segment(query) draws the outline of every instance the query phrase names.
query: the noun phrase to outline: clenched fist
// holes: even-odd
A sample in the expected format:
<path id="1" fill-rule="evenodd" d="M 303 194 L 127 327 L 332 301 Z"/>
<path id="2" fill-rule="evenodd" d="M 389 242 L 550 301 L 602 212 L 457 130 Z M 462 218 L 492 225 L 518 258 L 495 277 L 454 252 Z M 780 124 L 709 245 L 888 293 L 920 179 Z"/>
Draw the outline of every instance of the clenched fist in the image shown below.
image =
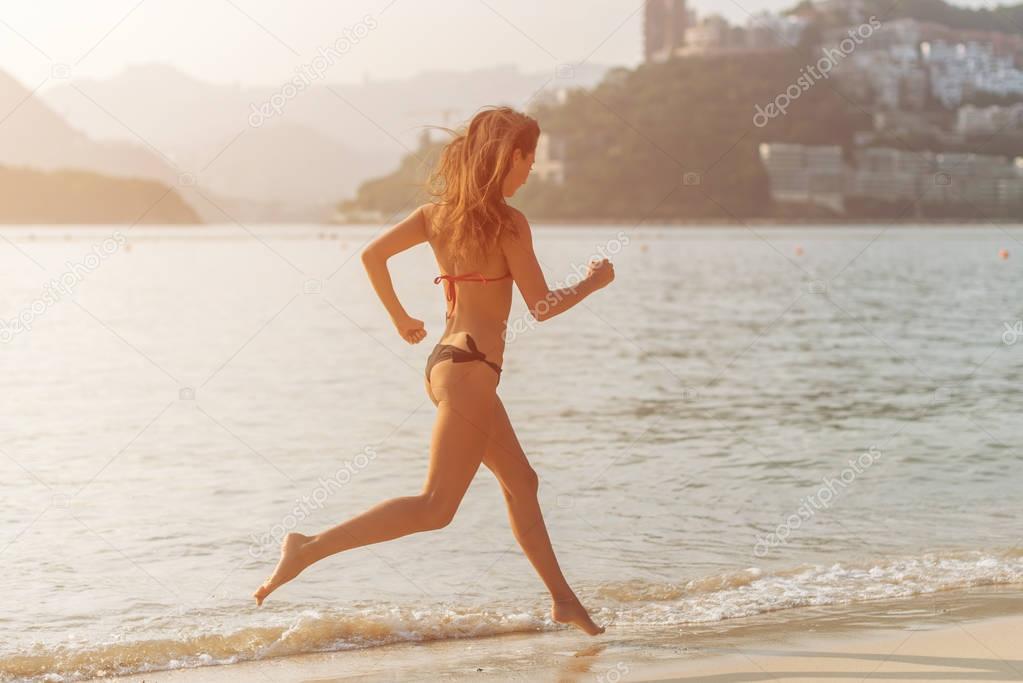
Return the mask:
<path id="1" fill-rule="evenodd" d="M 424 322 L 406 315 L 405 318 L 395 321 L 396 328 L 399 334 L 404 340 L 410 344 L 416 344 L 422 341 L 427 335 Z"/>
<path id="2" fill-rule="evenodd" d="M 591 261 L 589 265 L 586 279 L 594 284 L 595 289 L 600 289 L 611 283 L 614 279 L 614 266 L 608 259 L 602 259 L 599 261 Z"/>

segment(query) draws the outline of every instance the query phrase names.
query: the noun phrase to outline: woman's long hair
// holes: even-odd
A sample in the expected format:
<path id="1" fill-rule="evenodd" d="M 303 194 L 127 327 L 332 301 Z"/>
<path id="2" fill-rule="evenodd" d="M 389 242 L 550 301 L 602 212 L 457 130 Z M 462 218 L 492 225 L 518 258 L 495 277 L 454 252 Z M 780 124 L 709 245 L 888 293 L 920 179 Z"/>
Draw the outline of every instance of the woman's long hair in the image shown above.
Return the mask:
<path id="1" fill-rule="evenodd" d="M 519 149 L 527 156 L 535 151 L 541 128 L 534 119 L 509 107 L 491 107 L 485 108 L 474 116 L 466 129 L 456 131 L 444 129 L 455 137 L 443 148 L 437 165 L 427 180 L 427 191 L 437 200 L 438 210 L 430 230 L 448 245 L 454 261 L 458 264 L 473 263 L 495 246 L 502 230 L 515 231 L 502 190 L 503 181 L 511 167 L 514 149 Z"/>

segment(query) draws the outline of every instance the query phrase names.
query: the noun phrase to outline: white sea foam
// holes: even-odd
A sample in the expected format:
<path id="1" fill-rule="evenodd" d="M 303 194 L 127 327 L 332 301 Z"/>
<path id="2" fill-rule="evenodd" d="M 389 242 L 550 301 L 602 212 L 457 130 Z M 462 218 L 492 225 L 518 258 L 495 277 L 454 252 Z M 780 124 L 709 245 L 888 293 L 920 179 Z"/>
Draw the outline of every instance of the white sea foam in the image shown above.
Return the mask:
<path id="1" fill-rule="evenodd" d="M 139 673 L 157 670 L 197 667 L 300 654 L 362 648 L 400 642 L 417 642 L 498 635 L 555 629 L 542 607 L 524 610 L 500 603 L 483 608 L 466 606 L 404 607 L 396 606 L 355 610 L 306 610 L 277 626 L 247 628 L 228 632 L 202 631 L 187 623 L 177 623 L 174 633 L 193 632 L 190 636 L 50 648 L 40 646 L 29 652 L 0 656 L 0 681 L 74 681 L 102 675 Z M 807 565 L 773 573 L 755 568 L 701 577 L 682 582 L 658 584 L 633 581 L 600 585 L 588 592 L 587 601 L 601 621 L 612 621 L 618 626 L 678 625 L 715 622 L 805 606 L 837 605 L 898 598 L 969 587 L 1023 583 L 1023 550 L 955 552 L 856 564 Z"/>

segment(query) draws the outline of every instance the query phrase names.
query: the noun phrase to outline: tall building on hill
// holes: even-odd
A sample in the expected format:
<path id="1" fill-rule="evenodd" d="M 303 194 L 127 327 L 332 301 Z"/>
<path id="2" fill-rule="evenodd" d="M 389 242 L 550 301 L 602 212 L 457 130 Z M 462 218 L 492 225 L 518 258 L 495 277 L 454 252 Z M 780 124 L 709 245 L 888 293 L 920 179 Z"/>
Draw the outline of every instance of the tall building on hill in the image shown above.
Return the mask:
<path id="1" fill-rule="evenodd" d="M 535 162 L 534 171 L 540 180 L 547 181 L 560 185 L 564 183 L 565 179 L 566 146 L 564 138 L 557 138 L 545 133 L 541 133 L 538 139 L 535 155 Z"/>
<path id="2" fill-rule="evenodd" d="M 670 58 L 677 48 L 682 47 L 689 17 L 684 0 L 646 0 L 644 28 L 644 52 L 646 61 L 662 62 Z"/>

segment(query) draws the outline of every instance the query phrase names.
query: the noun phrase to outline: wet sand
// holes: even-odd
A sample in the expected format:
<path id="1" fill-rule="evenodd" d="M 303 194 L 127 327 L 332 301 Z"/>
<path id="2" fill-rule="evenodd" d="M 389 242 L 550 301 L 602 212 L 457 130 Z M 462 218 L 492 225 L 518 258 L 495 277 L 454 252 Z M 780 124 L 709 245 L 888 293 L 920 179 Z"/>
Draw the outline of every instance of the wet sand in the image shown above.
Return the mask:
<path id="1" fill-rule="evenodd" d="M 868 634 L 801 638 L 789 643 L 721 650 L 722 656 L 636 668 L 634 681 L 686 681 L 714 683 L 837 681 L 1019 681 L 1023 680 L 1023 617 L 1003 617 L 927 630 L 887 630 Z"/>

